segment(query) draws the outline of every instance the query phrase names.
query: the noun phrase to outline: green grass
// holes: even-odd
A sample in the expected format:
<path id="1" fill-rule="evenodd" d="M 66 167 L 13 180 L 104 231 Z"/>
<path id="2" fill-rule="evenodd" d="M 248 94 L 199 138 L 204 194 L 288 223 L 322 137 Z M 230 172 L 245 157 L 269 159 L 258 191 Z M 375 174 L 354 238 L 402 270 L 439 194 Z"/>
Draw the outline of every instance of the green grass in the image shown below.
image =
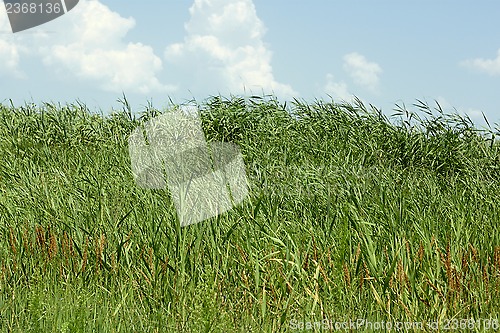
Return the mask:
<path id="1" fill-rule="evenodd" d="M 379 110 L 358 101 L 352 104 L 296 101 L 287 107 L 272 97 L 232 98 L 211 97 L 199 105 L 207 140 L 234 142 L 241 148 L 250 182 L 250 195 L 242 204 L 221 216 L 180 229 L 168 190 L 138 189 L 132 176 L 127 143 L 128 135 L 142 122 L 169 110 L 157 111 L 150 106 L 140 115 L 133 115 L 125 99 L 123 110 L 107 116 L 91 114 L 84 105 L 0 106 L 0 329 L 6 332 L 270 332 L 294 330 L 297 323 L 352 320 L 425 322 L 463 319 L 500 319 L 500 146 L 494 139 L 495 130 L 478 131 L 470 120 L 418 101 L 411 112 L 402 105 L 394 118 L 388 119 Z"/>

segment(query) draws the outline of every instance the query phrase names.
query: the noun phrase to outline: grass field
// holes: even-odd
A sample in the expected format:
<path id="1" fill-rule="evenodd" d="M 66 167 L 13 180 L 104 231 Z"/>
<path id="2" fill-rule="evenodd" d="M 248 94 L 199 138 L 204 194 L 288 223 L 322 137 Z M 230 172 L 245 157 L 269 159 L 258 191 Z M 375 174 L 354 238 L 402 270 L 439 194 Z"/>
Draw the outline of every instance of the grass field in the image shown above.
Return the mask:
<path id="1" fill-rule="evenodd" d="M 2 332 L 269 332 L 309 329 L 320 330 L 351 320 L 418 323 L 409 331 L 421 331 L 417 324 L 430 325 L 439 320 L 441 329 L 467 327 L 480 332 L 489 318 L 494 328 L 500 318 L 500 145 L 495 140 L 493 131 L 478 131 L 467 118 L 443 112 L 438 105 L 428 105 L 419 101 L 409 109 L 399 105 L 397 116 L 388 120 L 381 112 L 358 101 L 352 104 L 296 101 L 286 106 L 273 97 L 232 98 L 210 97 L 199 106 L 207 140 L 234 142 L 241 148 L 250 184 L 250 195 L 242 204 L 218 217 L 181 229 L 168 190 L 152 190 L 137 188 L 132 175 L 126 138 L 141 122 L 162 113 L 149 105 L 141 114 L 133 115 L 124 98 L 124 109 L 107 116 L 91 114 L 83 104 L 0 106 L 0 327 Z M 359 331 L 376 330 L 367 324 L 355 327 Z"/>

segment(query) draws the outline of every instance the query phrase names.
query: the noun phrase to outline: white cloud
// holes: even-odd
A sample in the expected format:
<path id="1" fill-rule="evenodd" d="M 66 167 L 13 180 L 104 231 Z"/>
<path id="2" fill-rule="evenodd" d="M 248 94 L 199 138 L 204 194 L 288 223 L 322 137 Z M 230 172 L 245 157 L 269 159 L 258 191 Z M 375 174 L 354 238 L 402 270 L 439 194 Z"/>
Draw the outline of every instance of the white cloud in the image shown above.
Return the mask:
<path id="1" fill-rule="evenodd" d="M 289 85 L 277 82 L 274 77 L 271 63 L 272 53 L 268 50 L 263 41 L 265 30 L 264 24 L 258 17 L 253 2 L 249 0 L 195 0 L 190 10 L 191 17 L 185 28 L 187 33 L 183 42 L 170 45 L 165 49 L 165 58 L 177 65 L 195 72 L 195 77 L 191 83 L 201 89 L 212 88 L 218 89 L 233 93 L 241 93 L 248 89 L 257 92 L 263 91 L 285 97 L 298 95 Z"/>
<path id="2" fill-rule="evenodd" d="M 20 59 L 20 47 L 15 40 L 11 35 L 6 33 L 7 32 L 11 31 L 7 15 L 3 5 L 0 5 L 0 32 L 3 32 L 0 35 L 0 73 L 5 74 L 9 74 L 13 76 L 19 78 L 24 76 L 19 67 Z"/>
<path id="3" fill-rule="evenodd" d="M 20 55 L 18 46 L 11 42 L 6 41 L 0 39 L 0 73 L 5 73 L 10 74 L 18 78 L 24 77 L 24 75 L 19 68 Z"/>
<path id="4" fill-rule="evenodd" d="M 479 58 L 463 61 L 461 65 L 484 72 L 493 76 L 500 75 L 500 48 L 497 53 L 497 57 L 494 59 L 487 59 Z"/>
<path id="5" fill-rule="evenodd" d="M 448 112 L 449 112 L 450 109 L 453 109 L 453 105 L 444 97 L 443 96 L 439 96 L 435 98 L 435 100 L 443 110 L 443 111 Z M 436 106 L 437 108 L 437 105 Z"/>
<path id="6" fill-rule="evenodd" d="M 162 84 L 157 77 L 162 68 L 162 59 L 156 55 L 151 47 L 140 43 L 126 43 L 123 39 L 135 25 L 134 18 L 124 18 L 104 5 L 98 0 L 81 0 L 77 6 L 66 15 L 32 30 L 26 34 L 21 32 L 9 38 L 17 41 L 17 45 L 9 44 L 10 48 L 4 47 L 5 41 L 0 40 L 0 60 L 4 60 L 3 66 L 16 68 L 20 66 L 19 61 L 19 55 L 20 51 L 27 56 L 35 56 L 41 58 L 45 66 L 49 67 L 51 71 L 70 80 L 76 77 L 86 81 L 94 82 L 103 90 L 113 92 L 127 92 L 147 94 L 154 92 L 172 92 L 174 87 Z M 5 22 L 0 21 L 0 28 L 4 28 Z M 48 29 L 55 33 L 47 33 Z M 5 61 L 6 56 L 9 61 Z"/>
<path id="7" fill-rule="evenodd" d="M 358 53 L 354 52 L 345 55 L 343 59 L 344 59 L 344 69 L 347 71 L 354 81 L 357 84 L 368 89 L 373 93 L 377 93 L 379 86 L 379 76 L 382 72 L 382 68 L 377 63 L 368 61 L 364 56 Z"/>
<path id="8" fill-rule="evenodd" d="M 163 85 L 156 76 L 162 69 L 162 60 L 156 55 L 151 47 L 140 43 L 126 43 L 122 40 L 135 25 L 135 20 L 131 18 L 124 18 L 96 0 L 83 0 L 68 15 L 73 15 L 72 21 L 73 25 L 69 27 L 64 41 L 55 43 L 49 47 L 41 47 L 44 58 L 44 64 L 58 66 L 63 65 L 65 69 L 82 79 L 96 81 L 103 90 L 114 92 L 128 91 L 145 94 L 153 92 L 169 92 L 175 89 L 171 86 Z"/>
<path id="9" fill-rule="evenodd" d="M 483 112 L 481 110 L 472 108 L 469 108 L 463 111 L 463 112 L 469 116 L 475 123 L 480 122 L 484 122 Z"/>
<path id="10" fill-rule="evenodd" d="M 457 113 L 462 116 L 468 116 L 472 120 L 475 125 L 484 126 L 486 125 L 482 111 L 478 109 L 469 107 L 468 108 L 464 107 L 454 107 L 444 96 L 439 96 L 434 100 L 438 103 L 445 113 L 451 114 L 455 114 Z"/>
<path id="11" fill-rule="evenodd" d="M 350 102 L 353 98 L 353 96 L 348 90 L 347 84 L 344 82 L 335 82 L 333 74 L 327 74 L 326 79 L 326 83 L 324 87 L 325 93 L 331 96 L 334 100 L 337 99 L 341 101 Z"/>

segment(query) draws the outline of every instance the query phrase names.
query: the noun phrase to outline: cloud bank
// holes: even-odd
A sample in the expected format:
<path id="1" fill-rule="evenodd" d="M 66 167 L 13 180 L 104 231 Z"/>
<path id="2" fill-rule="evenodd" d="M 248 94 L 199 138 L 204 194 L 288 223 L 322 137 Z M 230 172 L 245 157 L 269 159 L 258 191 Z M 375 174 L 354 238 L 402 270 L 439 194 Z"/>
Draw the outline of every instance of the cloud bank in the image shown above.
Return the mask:
<path id="1" fill-rule="evenodd" d="M 493 59 L 489 59 L 479 58 L 463 61 L 461 64 L 464 66 L 486 73 L 493 76 L 500 76 L 500 48 L 497 53 L 497 57 Z"/>
<path id="2" fill-rule="evenodd" d="M 343 67 L 355 84 L 365 89 L 374 94 L 378 94 L 380 83 L 379 75 L 383 72 L 381 66 L 374 62 L 369 61 L 362 55 L 356 52 L 345 54 L 343 60 Z M 330 72 L 326 76 L 326 83 L 324 86 L 325 93 L 336 99 L 348 102 L 352 100 L 355 94 L 351 93 L 347 83 L 343 81 L 335 81 L 333 76 Z"/>
<path id="3" fill-rule="evenodd" d="M 364 56 L 358 53 L 354 52 L 345 55 L 343 59 L 344 59 L 344 68 L 349 74 L 355 83 L 362 87 L 367 89 L 373 93 L 377 93 L 379 88 L 379 76 L 382 72 L 382 68 L 377 63 L 368 61 Z"/>
<path id="4" fill-rule="evenodd" d="M 128 32 L 135 26 L 134 18 L 124 18 L 97 0 L 81 0 L 74 9 L 62 17 L 27 33 L 20 33 L 6 37 L 0 36 L 0 59 L 3 64 L 0 68 L 7 68 L 12 73 L 19 72 L 20 62 L 20 54 L 39 57 L 43 60 L 43 64 L 59 75 L 74 77 L 97 84 L 102 90 L 113 92 L 129 92 L 147 94 L 155 92 L 169 92 L 174 91 L 175 87 L 162 84 L 158 78 L 162 68 L 162 59 L 155 55 L 152 47 L 139 43 L 126 43 L 124 39 Z M 0 23 L 2 29 L 10 30 L 5 14 Z M 45 29 L 57 32 L 46 34 Z"/>
<path id="5" fill-rule="evenodd" d="M 19 67 L 20 63 L 20 48 L 12 37 L 5 33 L 10 31 L 10 27 L 6 11 L 4 6 L 0 3 L 0 32 L 3 32 L 0 35 L 0 74 L 4 74 L 11 75 L 17 78 L 22 77 L 23 74 Z"/>
<path id="6" fill-rule="evenodd" d="M 353 98 L 353 95 L 349 92 L 347 84 L 344 82 L 336 82 L 333 75 L 329 73 L 326 77 L 326 83 L 324 87 L 325 93 L 331 96 L 335 100 L 343 101 L 348 102 Z"/>
<path id="7" fill-rule="evenodd" d="M 258 17 L 252 0 L 195 0 L 190 9 L 191 20 L 185 25 L 186 35 L 183 42 L 170 45 L 165 49 L 165 58 L 169 61 L 187 71 L 193 71 L 195 90 L 214 86 L 219 92 L 242 93 L 251 91 L 255 93 L 263 92 L 272 93 L 282 97 L 296 96 L 297 94 L 289 85 L 278 82 L 274 77 L 271 62 L 272 54 L 262 40 L 266 30 L 263 23 Z"/>
<path id="8" fill-rule="evenodd" d="M 22 72 L 21 72 L 19 68 L 20 56 L 18 47 L 4 40 L 0 40 L 0 73 L 6 73 L 14 76 L 15 77 L 19 78 L 24 76 Z"/>

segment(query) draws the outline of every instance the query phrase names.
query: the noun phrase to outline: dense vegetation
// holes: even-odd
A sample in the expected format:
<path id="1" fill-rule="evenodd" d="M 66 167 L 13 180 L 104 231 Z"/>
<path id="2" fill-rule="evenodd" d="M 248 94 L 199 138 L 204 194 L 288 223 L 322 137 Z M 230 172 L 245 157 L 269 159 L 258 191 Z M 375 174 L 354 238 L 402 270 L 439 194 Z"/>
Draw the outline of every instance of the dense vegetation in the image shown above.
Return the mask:
<path id="1" fill-rule="evenodd" d="M 164 112 L 148 106 L 139 116 L 132 113 L 125 98 L 124 109 L 106 116 L 91 114 L 83 104 L 0 106 L 0 329 L 11 332 L 40 332 L 287 331 L 327 319 L 333 323 L 351 320 L 429 322 L 451 319 L 500 319 L 500 147 L 491 131 L 478 131 L 470 120 L 418 101 L 411 111 L 399 105 L 395 116 L 388 119 L 383 113 L 358 101 L 346 105 L 320 101 L 308 103 L 297 100 L 285 106 L 273 97 L 231 98 L 212 97 L 199 105 L 207 141 L 232 141 L 241 148 L 250 182 L 250 195 L 242 204 L 225 214 L 181 229 L 168 190 L 150 190 L 137 187 L 132 176 L 127 144 L 128 135 L 142 122 Z"/>

